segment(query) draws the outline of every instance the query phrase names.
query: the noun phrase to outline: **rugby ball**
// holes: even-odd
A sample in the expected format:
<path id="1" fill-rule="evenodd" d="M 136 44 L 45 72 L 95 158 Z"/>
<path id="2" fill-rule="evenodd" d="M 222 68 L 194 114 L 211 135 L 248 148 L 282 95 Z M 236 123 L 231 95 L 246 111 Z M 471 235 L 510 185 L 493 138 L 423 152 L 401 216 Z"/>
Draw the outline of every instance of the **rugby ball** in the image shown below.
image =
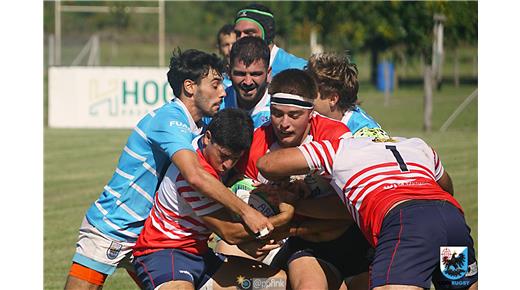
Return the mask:
<path id="1" fill-rule="evenodd" d="M 238 181 L 231 186 L 230 190 L 233 192 L 241 199 L 252 207 L 261 212 L 264 216 L 269 217 L 279 213 L 278 204 L 274 204 L 273 198 L 269 198 L 268 194 L 259 191 L 251 192 L 256 188 L 253 184 L 253 180 L 246 178 Z"/>

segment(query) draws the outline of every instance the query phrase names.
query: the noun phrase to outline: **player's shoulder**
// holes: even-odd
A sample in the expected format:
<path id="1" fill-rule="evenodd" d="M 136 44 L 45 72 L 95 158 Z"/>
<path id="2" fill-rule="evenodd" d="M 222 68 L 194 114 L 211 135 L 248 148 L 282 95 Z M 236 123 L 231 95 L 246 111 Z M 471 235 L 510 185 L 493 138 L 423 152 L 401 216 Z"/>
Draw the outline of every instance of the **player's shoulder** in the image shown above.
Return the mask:
<path id="1" fill-rule="evenodd" d="M 307 60 L 306 60 L 288 52 L 283 49 L 279 47 L 278 46 L 278 51 L 275 57 L 276 62 L 281 62 L 293 65 L 290 67 L 302 69 L 307 64 Z"/>
<path id="2" fill-rule="evenodd" d="M 339 138 L 350 132 L 350 130 L 347 125 L 340 121 L 327 117 L 316 112 L 314 112 L 311 121 L 311 129 L 314 140 L 323 139 Z"/>
<path id="3" fill-rule="evenodd" d="M 184 122 L 188 122 L 189 121 L 187 109 L 183 108 L 183 105 L 180 104 L 180 101 L 172 101 L 167 103 L 155 110 L 150 113 L 154 120 L 160 120 L 158 121 L 167 120 L 176 120 Z"/>

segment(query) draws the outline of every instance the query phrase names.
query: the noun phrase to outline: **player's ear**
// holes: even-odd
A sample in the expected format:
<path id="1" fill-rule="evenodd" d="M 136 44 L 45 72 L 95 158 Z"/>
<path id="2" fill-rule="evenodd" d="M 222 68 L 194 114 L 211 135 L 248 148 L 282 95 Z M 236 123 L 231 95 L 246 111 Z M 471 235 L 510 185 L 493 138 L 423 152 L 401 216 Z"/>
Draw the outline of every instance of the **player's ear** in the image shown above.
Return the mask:
<path id="1" fill-rule="evenodd" d="M 211 132 L 208 130 L 206 130 L 203 137 L 203 144 L 205 148 L 208 144 L 210 144 L 212 139 L 211 139 L 212 137 Z"/>
<path id="2" fill-rule="evenodd" d="M 195 92 L 197 83 L 192 80 L 188 79 L 185 79 L 183 83 L 183 89 L 185 93 L 185 95 L 189 97 L 193 95 Z"/>
<path id="3" fill-rule="evenodd" d="M 334 92 L 330 94 L 328 98 L 329 102 L 329 105 L 331 109 L 335 107 L 338 104 L 339 100 L 339 94 L 336 92 Z"/>

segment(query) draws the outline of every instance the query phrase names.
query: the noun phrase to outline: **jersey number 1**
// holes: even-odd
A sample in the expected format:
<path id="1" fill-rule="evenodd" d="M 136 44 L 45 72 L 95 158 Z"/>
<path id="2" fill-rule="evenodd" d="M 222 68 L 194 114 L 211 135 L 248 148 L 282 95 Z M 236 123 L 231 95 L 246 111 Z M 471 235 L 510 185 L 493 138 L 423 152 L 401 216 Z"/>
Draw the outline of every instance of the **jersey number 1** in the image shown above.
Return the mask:
<path id="1" fill-rule="evenodd" d="M 401 171 L 404 172 L 409 171 L 406 164 L 403 159 L 396 147 L 397 146 L 391 145 L 386 145 L 386 149 L 390 150 L 394 156 L 399 165 Z"/>

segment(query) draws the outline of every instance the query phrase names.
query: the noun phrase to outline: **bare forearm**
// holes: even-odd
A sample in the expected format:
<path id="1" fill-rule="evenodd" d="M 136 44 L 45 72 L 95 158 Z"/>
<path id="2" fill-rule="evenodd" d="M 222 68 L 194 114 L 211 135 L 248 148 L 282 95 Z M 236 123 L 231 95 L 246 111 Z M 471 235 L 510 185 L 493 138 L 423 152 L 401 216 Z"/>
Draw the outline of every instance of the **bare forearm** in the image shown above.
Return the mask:
<path id="1" fill-rule="evenodd" d="M 322 219 L 339 219 L 352 220 L 352 218 L 340 200 L 338 196 L 334 193 L 335 194 L 324 197 L 315 199 L 307 199 L 299 200 L 295 207 L 297 214 L 313 218 Z"/>
<path id="2" fill-rule="evenodd" d="M 338 231 L 343 233 L 346 228 L 353 224 L 353 222 L 341 219 L 331 220 L 309 219 L 301 221 L 293 221 L 289 224 L 277 228 L 271 233 L 271 238 L 275 240 L 280 240 L 290 236 L 299 236 L 305 238 L 311 236 L 315 236 L 311 241 L 315 241 L 324 240 L 322 241 L 330 240 L 338 234 Z"/>

